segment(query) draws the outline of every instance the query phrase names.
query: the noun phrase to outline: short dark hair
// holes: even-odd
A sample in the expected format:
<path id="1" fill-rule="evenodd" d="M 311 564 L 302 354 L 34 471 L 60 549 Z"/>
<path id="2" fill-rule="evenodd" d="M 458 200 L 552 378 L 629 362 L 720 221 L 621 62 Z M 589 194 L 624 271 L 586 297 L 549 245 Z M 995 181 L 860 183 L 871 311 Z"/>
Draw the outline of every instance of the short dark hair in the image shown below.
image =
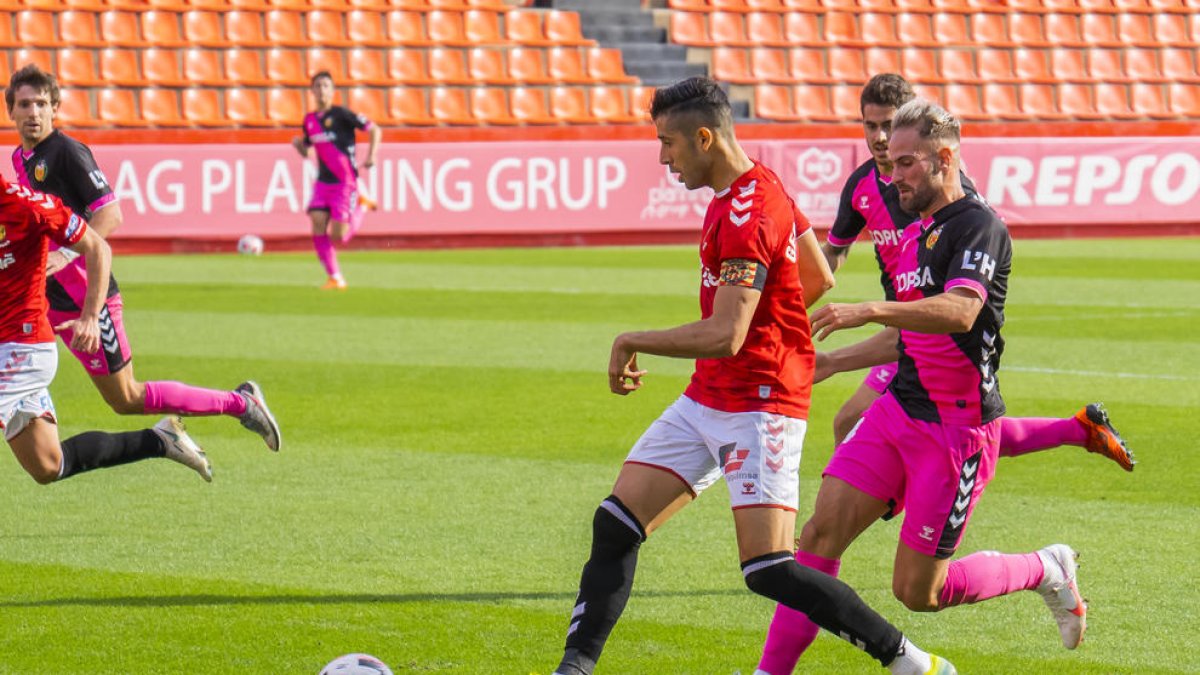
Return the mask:
<path id="1" fill-rule="evenodd" d="M 650 107 L 651 118 L 656 120 L 665 115 L 689 114 L 694 116 L 701 126 L 713 128 L 732 127 L 732 112 L 726 93 L 717 82 L 706 77 L 692 77 L 669 86 L 656 89 Z"/>
<path id="2" fill-rule="evenodd" d="M 329 79 L 332 84 L 334 81 L 332 75 L 328 70 L 319 71 L 313 75 L 310 81 L 310 86 L 316 84 L 317 80 L 324 78 Z"/>
<path id="3" fill-rule="evenodd" d="M 860 111 L 870 104 L 886 107 L 899 108 L 917 96 L 911 84 L 900 75 L 892 73 L 885 73 L 873 76 L 863 89 L 860 98 Z"/>
<path id="4" fill-rule="evenodd" d="M 38 91 L 46 91 L 49 95 L 52 107 L 57 108 L 61 101 L 61 94 L 59 86 L 54 75 L 44 72 L 36 64 L 30 64 L 21 68 L 12 74 L 9 84 L 5 91 L 5 99 L 9 113 L 14 109 L 16 90 L 23 86 L 29 86 Z"/>

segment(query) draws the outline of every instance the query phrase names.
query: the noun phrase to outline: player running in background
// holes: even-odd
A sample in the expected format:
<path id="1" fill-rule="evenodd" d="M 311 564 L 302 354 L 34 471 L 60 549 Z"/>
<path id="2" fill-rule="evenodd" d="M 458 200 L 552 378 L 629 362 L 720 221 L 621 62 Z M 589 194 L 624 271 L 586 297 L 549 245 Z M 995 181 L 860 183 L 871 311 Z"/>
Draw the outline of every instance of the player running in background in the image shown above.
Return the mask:
<path id="1" fill-rule="evenodd" d="M 151 429 L 121 433 L 85 432 L 59 443 L 55 411 L 48 389 L 56 371 L 58 351 L 53 339 L 55 330 L 70 333 L 70 348 L 77 353 L 96 353 L 104 343 L 99 319 L 106 303 L 111 261 L 109 246 L 82 219 L 53 198 L 0 179 L 0 429 L 22 468 L 40 484 L 49 484 L 92 469 L 115 466 L 153 457 L 166 457 L 186 465 L 211 481 L 211 472 L 206 456 L 185 432 L 181 419 L 174 416 L 166 417 Z M 59 325 L 52 326 L 47 314 L 46 265 L 50 240 L 81 255 L 87 264 L 87 291 L 76 314 Z"/>
<path id="2" fill-rule="evenodd" d="M 60 102 L 60 90 L 54 77 L 29 64 L 13 74 L 5 93 L 7 108 L 17 128 L 22 144 L 12 153 L 12 164 L 20 184 L 57 197 L 68 207 L 88 220 L 90 230 L 105 239 L 123 223 L 119 202 L 87 146 L 54 128 L 54 118 Z M 261 436 L 272 451 L 280 448 L 280 431 L 257 384 L 248 380 L 232 391 L 209 390 L 173 381 L 140 382 L 134 377 L 131 350 L 122 321 L 123 301 L 114 278 L 108 276 L 108 295 L 99 311 L 101 349 L 93 352 L 71 348 L 108 405 L 119 414 L 132 415 L 171 413 L 194 416 L 223 414 L 239 419 L 243 426 Z M 68 249 L 59 249 L 50 253 L 47 260 L 49 319 L 53 325 L 70 324 L 79 317 L 88 288 L 86 264 Z M 75 342 L 70 328 L 59 333 L 68 346 Z"/>
<path id="3" fill-rule="evenodd" d="M 611 491 L 594 514 L 591 554 L 582 572 L 577 601 L 571 614 L 563 658 L 556 670 L 559 675 L 590 675 L 629 597 L 640 546 L 649 535 L 722 476 L 729 490 L 744 581 L 750 590 L 808 614 L 819 625 L 859 646 L 895 673 L 954 673 L 950 663 L 919 650 L 894 627 L 868 607 L 851 588 L 834 578 L 796 563 L 791 550 L 799 488 L 798 470 L 810 399 L 814 353 L 805 309 L 833 283 L 809 224 L 797 210 L 774 172 L 748 158 L 735 138 L 728 100 L 715 81 L 696 77 L 656 90 L 650 109 L 660 143 L 660 159 L 689 190 L 707 186 L 717 191 L 705 215 L 699 252 L 702 263 L 700 293 L 701 320 L 670 329 L 620 334 L 613 343 L 608 369 L 609 389 L 620 396 L 640 389 L 645 372 L 636 364 L 639 353 L 697 360 L 690 386 L 634 444 Z"/>
<path id="4" fill-rule="evenodd" d="M 895 300 L 892 278 L 902 231 L 919 218 L 900 207 L 897 191 L 891 180 L 892 165 L 886 154 L 892 117 L 898 108 L 916 97 L 911 85 L 898 74 L 881 74 L 872 78 L 863 89 L 860 100 L 866 142 L 872 157 L 856 169 L 844 187 L 837 216 L 822 250 L 835 274 L 848 256 L 850 248 L 864 228 L 871 234 L 886 300 Z M 1124 442 L 1112 426 L 1102 405 L 1094 402 L 1086 406 L 1070 418 L 1001 418 L 1000 456 L 1016 456 L 1066 445 L 1080 446 L 1111 459 L 1130 472 L 1135 463 Z M 868 407 L 885 392 L 895 372 L 896 364 L 888 363 L 872 368 L 858 389 L 836 414 L 834 422 L 834 445 L 840 444 Z M 963 172 L 961 179 L 967 196 L 979 198 L 974 186 Z"/>
<path id="5" fill-rule="evenodd" d="M 833 575 L 838 573 L 841 557 L 853 540 L 875 521 L 907 509 L 894 565 L 893 594 L 913 611 L 934 611 L 1023 590 L 1039 590 L 1056 619 L 1064 646 L 1074 649 L 1083 638 L 1086 610 L 1075 583 L 1075 552 L 1064 544 L 1051 545 L 1035 553 L 1011 555 L 985 551 L 951 562 L 976 502 L 996 469 L 1004 409 L 996 374 L 1004 344 L 1000 334 L 1011 259 L 1011 243 L 1005 224 L 980 200 L 970 197 L 961 184 L 958 120 L 934 104 L 914 98 L 894 113 L 887 157 L 899 208 L 920 218 L 903 229 L 885 268 L 893 300 L 846 305 L 830 304 L 812 313 L 813 330 L 820 340 L 835 331 L 874 322 L 889 327 L 868 340 L 828 354 L 847 371 L 897 361 L 889 388 L 875 400 L 837 449 L 826 468 L 812 516 L 802 529 L 796 560 Z M 786 675 L 816 635 L 817 627 L 804 616 L 780 606 L 776 613 L 757 674 Z M 879 125 L 888 118 L 874 118 L 875 103 L 863 113 Z"/>
<path id="6" fill-rule="evenodd" d="M 316 104 L 316 110 L 307 114 L 302 122 L 302 135 L 293 139 L 293 145 L 303 158 L 310 157 L 310 151 L 315 153 L 318 165 L 318 174 L 307 210 L 311 220 L 314 249 L 329 278 L 321 289 L 345 290 L 346 283 L 338 264 L 335 246 L 348 242 L 358 231 L 370 202 L 360 199 L 357 186 L 358 170 L 374 167 L 382 131 L 363 115 L 357 115 L 345 107 L 333 105 L 335 90 L 331 74 L 323 70 L 312 77 L 311 88 Z M 359 166 L 355 164 L 355 130 L 365 130 L 370 134 L 367 155 Z"/>

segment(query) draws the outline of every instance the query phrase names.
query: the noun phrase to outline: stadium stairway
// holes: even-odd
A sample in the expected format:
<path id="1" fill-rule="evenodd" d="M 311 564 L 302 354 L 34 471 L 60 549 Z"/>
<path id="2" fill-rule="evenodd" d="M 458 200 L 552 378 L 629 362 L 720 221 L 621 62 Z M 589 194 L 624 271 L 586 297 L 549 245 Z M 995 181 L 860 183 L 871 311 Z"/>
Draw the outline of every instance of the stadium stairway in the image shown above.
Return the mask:
<path id="1" fill-rule="evenodd" d="M 553 8 L 579 12 L 584 36 L 596 40 L 601 46 L 621 49 L 626 73 L 639 77 L 644 85 L 653 86 L 668 85 L 688 77 L 708 74 L 707 58 L 700 62 L 689 62 L 687 46 L 668 43 L 666 28 L 656 21 L 653 7 L 666 8 L 665 0 L 653 3 L 651 7 L 644 7 L 641 0 L 606 0 L 602 3 L 595 0 L 553 0 Z M 731 100 L 735 119 L 746 120 L 751 116 L 749 100 Z"/>

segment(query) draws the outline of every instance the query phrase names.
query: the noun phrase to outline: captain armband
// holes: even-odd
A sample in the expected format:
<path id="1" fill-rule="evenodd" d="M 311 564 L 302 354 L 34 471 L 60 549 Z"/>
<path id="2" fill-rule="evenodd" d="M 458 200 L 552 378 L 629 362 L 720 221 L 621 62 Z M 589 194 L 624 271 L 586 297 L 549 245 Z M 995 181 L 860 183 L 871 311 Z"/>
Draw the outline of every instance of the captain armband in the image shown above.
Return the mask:
<path id="1" fill-rule="evenodd" d="M 765 286 L 767 279 L 768 267 L 758 261 L 746 259 L 730 259 L 722 261 L 719 277 L 719 286 L 733 286 L 751 288 L 761 291 Z"/>

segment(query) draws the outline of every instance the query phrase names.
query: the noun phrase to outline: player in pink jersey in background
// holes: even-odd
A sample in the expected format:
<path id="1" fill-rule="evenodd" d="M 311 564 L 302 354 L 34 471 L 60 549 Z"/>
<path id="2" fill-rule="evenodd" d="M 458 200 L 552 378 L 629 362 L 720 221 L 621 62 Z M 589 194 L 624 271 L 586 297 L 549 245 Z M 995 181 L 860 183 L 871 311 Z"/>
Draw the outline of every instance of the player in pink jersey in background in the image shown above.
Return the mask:
<path id="1" fill-rule="evenodd" d="M 12 153 L 12 165 L 20 184 L 57 197 L 70 209 L 87 220 L 91 230 L 105 239 L 123 223 L 120 203 L 88 147 L 53 127 L 61 92 L 54 77 L 29 64 L 13 74 L 5 93 L 7 107 L 22 142 Z M 172 413 L 191 416 L 226 415 L 236 418 L 248 429 L 261 436 L 270 450 L 280 449 L 280 431 L 257 383 L 245 381 L 233 390 L 212 390 L 172 381 L 139 382 L 133 374 L 132 351 L 123 326 L 123 300 L 114 278 L 109 274 L 107 296 L 99 314 L 101 349 L 90 352 L 75 349 L 70 327 L 58 333 L 84 367 L 99 392 L 115 413 L 129 415 Z M 73 322 L 81 313 L 88 287 L 87 270 L 83 259 L 74 257 L 69 249 L 61 248 L 48 254 L 46 292 L 49 302 L 49 319 L 55 326 Z"/>
<path id="2" fill-rule="evenodd" d="M 363 115 L 357 115 L 345 107 L 333 105 L 335 90 L 331 74 L 323 70 L 312 77 L 311 88 L 317 109 L 307 114 L 302 123 L 302 135 L 293 139 L 293 146 L 305 159 L 314 154 L 318 164 L 318 174 L 307 210 L 311 221 L 314 249 L 328 277 L 323 290 L 345 290 L 346 283 L 338 262 L 335 246 L 347 242 L 356 234 L 371 203 L 359 196 L 357 181 L 359 168 L 368 169 L 375 164 L 382 131 Z M 369 146 L 366 156 L 359 166 L 355 164 L 355 132 L 363 129 L 369 133 Z"/>

